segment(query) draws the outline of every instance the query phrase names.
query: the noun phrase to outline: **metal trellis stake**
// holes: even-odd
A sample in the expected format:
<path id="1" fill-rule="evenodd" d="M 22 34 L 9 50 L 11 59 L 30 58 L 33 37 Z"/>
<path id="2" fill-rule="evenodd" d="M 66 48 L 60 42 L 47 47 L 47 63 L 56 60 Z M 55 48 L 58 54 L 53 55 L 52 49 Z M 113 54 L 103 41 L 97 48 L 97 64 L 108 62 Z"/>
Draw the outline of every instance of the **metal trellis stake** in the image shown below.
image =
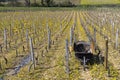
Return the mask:
<path id="1" fill-rule="evenodd" d="M 30 47 L 31 59 L 32 60 L 34 69 L 35 69 L 35 62 L 34 51 L 33 47 L 32 38 L 30 38 Z"/>
<path id="2" fill-rule="evenodd" d="M 66 44 L 65 49 L 66 49 L 66 53 L 65 57 L 66 61 L 66 73 L 69 74 L 69 57 L 68 44 L 68 40 L 65 40 Z"/>

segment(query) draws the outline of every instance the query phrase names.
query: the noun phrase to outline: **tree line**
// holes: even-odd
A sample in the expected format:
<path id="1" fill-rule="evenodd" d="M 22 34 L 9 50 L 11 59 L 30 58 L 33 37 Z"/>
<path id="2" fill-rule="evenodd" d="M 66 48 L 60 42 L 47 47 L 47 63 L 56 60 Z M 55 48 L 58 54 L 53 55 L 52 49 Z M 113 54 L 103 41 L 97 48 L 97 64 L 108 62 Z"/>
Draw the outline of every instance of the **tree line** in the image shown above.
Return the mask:
<path id="1" fill-rule="evenodd" d="M 35 1 L 37 0 L 30 1 L 32 0 L 0 0 L 0 6 L 24 6 L 31 7 L 29 6 L 34 6 L 38 7 L 36 6 L 47 7 L 58 7 L 56 6 L 61 7 L 68 7 L 75 6 L 75 4 L 74 4 L 69 0 L 67 0 L 61 3 L 57 3 L 53 0 L 40 0 L 40 2 Z"/>

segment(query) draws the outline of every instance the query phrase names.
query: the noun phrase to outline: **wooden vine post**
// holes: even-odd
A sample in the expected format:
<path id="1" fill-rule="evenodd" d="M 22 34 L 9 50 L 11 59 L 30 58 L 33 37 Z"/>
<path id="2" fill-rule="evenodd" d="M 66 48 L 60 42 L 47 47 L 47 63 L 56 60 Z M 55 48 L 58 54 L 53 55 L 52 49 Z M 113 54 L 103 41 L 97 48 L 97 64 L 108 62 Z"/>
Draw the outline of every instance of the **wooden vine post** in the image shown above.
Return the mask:
<path id="1" fill-rule="evenodd" d="M 3 49 L 2 44 L 0 44 L 0 52 L 2 53 L 3 52 L 2 49 L 2 47 Z"/>
<path id="2" fill-rule="evenodd" d="M 30 48 L 31 58 L 33 66 L 34 70 L 35 68 L 35 62 L 34 51 L 33 47 L 32 38 L 28 39 L 30 40 Z"/>
<path id="3" fill-rule="evenodd" d="M 65 67 L 66 65 L 66 73 L 69 74 L 69 57 L 68 44 L 68 40 L 67 39 L 65 40 L 66 44 L 65 48 L 66 50 L 66 55 L 65 56 L 66 62 Z"/>
<path id="4" fill-rule="evenodd" d="M 35 25 L 33 25 L 34 31 L 35 36 L 37 33 Z"/>
<path id="5" fill-rule="evenodd" d="M 105 68 L 107 71 L 108 67 L 108 39 L 104 40 L 106 41 L 105 44 L 106 48 L 105 55 Z"/>
<path id="6" fill-rule="evenodd" d="M 0 61 L 0 70 L 2 70 L 2 66 Z"/>
<path id="7" fill-rule="evenodd" d="M 18 52 L 17 47 L 15 47 L 16 55 L 17 58 L 18 56 Z"/>
<path id="8" fill-rule="evenodd" d="M 23 42 L 23 38 L 24 30 L 24 26 L 25 25 L 21 24 L 21 32 L 20 30 L 21 34 L 20 32 L 21 38 L 22 43 Z"/>
<path id="9" fill-rule="evenodd" d="M 115 25 L 113 21 L 111 19 L 112 29 L 112 34 L 114 34 L 114 25 Z"/>
<path id="10" fill-rule="evenodd" d="M 96 45 L 96 28 L 94 28 L 94 41 Z"/>
<path id="11" fill-rule="evenodd" d="M 48 49 L 50 49 L 51 45 L 51 32 L 49 28 L 47 26 L 48 34 Z"/>
<path id="12" fill-rule="evenodd" d="M 28 30 L 26 30 L 26 37 L 27 49 L 29 49 L 29 39 L 28 34 L 29 36 Z"/>
<path id="13" fill-rule="evenodd" d="M 111 72 L 109 66 L 108 69 L 108 77 L 111 77 Z"/>
<path id="14" fill-rule="evenodd" d="M 118 41 L 119 31 L 117 28 L 116 35 L 116 39 L 115 48 L 118 49 L 118 43 L 119 45 Z"/>
<path id="15" fill-rule="evenodd" d="M 4 30 L 4 46 L 7 51 L 7 33 L 5 28 Z"/>
<path id="16" fill-rule="evenodd" d="M 60 35 L 62 35 L 62 24 L 60 24 Z"/>
<path id="17" fill-rule="evenodd" d="M 73 43 L 72 45 L 73 41 L 73 28 L 70 28 L 70 47 L 72 47 Z"/>
<path id="18" fill-rule="evenodd" d="M 10 28 L 9 26 L 10 30 L 10 35 L 8 36 L 13 37 L 12 25 L 10 23 Z"/>
<path id="19" fill-rule="evenodd" d="M 74 34 L 74 40 L 72 41 L 76 42 L 76 34 Z"/>
<path id="20" fill-rule="evenodd" d="M 84 72 L 86 68 L 86 59 L 84 55 L 83 60 L 83 62 Z"/>

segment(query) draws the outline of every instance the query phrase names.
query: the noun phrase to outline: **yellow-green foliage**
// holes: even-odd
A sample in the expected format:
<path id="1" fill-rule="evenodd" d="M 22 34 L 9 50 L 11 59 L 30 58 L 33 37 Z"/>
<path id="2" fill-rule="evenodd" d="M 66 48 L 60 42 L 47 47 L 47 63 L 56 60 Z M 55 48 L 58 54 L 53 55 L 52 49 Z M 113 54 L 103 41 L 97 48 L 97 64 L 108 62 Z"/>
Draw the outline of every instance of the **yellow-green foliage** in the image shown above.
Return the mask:
<path id="1" fill-rule="evenodd" d="M 81 0 L 81 4 L 88 4 L 92 5 L 97 4 L 119 4 L 120 2 L 119 0 Z"/>
<path id="2" fill-rule="evenodd" d="M 102 65 L 95 65 L 91 68 L 91 72 L 90 70 L 92 78 L 96 80 L 109 80 L 107 79 L 113 80 L 117 80 L 119 78 L 119 74 L 117 70 L 112 67 L 114 66 L 110 66 L 109 70 L 110 68 L 110 74 L 108 74 L 108 71 L 106 71 L 104 66 Z M 110 78 L 106 77 L 109 76 L 110 76 Z"/>
<path id="3" fill-rule="evenodd" d="M 103 65 L 94 65 L 91 69 L 91 75 L 93 79 L 100 80 L 108 80 L 106 78 L 107 72 L 104 67 Z"/>

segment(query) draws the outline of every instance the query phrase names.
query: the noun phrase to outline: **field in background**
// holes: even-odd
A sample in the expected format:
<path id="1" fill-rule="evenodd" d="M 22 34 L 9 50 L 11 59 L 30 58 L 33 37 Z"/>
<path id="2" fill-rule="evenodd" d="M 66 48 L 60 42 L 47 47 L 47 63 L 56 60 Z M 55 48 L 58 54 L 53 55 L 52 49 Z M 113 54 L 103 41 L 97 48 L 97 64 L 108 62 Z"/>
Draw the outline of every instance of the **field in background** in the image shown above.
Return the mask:
<path id="1" fill-rule="evenodd" d="M 81 4 L 88 4 L 92 5 L 97 4 L 120 4 L 120 0 L 81 0 Z"/>

